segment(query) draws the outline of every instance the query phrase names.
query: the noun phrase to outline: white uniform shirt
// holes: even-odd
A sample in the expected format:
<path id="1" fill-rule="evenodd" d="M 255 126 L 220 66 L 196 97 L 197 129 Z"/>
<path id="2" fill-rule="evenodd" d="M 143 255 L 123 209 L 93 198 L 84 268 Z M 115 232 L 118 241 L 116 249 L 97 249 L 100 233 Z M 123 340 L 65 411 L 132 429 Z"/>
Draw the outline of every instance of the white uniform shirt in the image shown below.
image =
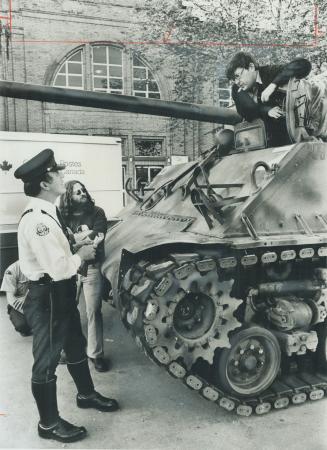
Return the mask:
<path id="1" fill-rule="evenodd" d="M 28 289 L 28 280 L 25 276 L 20 269 L 19 261 L 16 261 L 7 268 L 5 272 L 0 290 L 6 292 L 7 296 L 7 300 L 8 304 L 18 311 L 23 313 L 22 307 L 26 297 Z"/>
<path id="2" fill-rule="evenodd" d="M 69 243 L 59 223 L 56 213 L 56 206 L 48 201 L 32 197 L 25 210 L 33 209 L 33 211 L 24 215 L 21 220 L 18 229 L 18 245 L 20 265 L 22 271 L 29 280 L 35 281 L 47 274 L 55 281 L 68 279 L 75 275 L 81 263 L 81 259 L 78 254 L 72 255 L 70 248 Z"/>

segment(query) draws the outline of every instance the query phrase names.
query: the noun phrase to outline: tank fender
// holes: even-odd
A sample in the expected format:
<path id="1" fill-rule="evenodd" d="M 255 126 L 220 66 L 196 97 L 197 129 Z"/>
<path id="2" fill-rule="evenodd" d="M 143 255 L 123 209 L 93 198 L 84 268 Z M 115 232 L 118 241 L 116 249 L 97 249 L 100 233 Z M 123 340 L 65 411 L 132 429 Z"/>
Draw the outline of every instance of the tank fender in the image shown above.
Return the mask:
<path id="1" fill-rule="evenodd" d="M 190 251 L 194 252 L 194 245 L 198 246 L 221 245 L 228 246 L 230 243 L 225 240 L 223 240 L 206 236 L 198 235 L 192 233 L 192 236 L 188 236 L 183 239 L 172 242 L 171 233 L 162 238 L 159 244 L 157 239 L 155 244 L 149 245 L 149 241 L 141 247 L 134 251 L 123 248 L 120 255 L 120 264 L 118 263 L 119 259 L 116 259 L 116 264 L 107 265 L 104 261 L 102 268 L 102 273 L 111 283 L 113 292 L 114 304 L 118 306 L 120 285 L 124 277 L 129 268 L 141 258 L 143 254 L 151 252 L 155 255 L 159 253 L 164 248 L 174 246 L 175 251 L 179 245 L 190 246 Z"/>

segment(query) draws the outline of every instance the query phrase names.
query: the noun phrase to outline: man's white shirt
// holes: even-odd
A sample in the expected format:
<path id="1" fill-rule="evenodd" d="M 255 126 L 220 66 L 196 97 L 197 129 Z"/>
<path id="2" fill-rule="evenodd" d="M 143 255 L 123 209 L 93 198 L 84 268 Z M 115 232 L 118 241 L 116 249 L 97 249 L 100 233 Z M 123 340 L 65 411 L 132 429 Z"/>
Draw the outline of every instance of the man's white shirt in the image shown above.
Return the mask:
<path id="1" fill-rule="evenodd" d="M 30 280 L 35 281 L 43 277 L 44 274 L 48 274 L 55 281 L 68 279 L 75 275 L 81 263 L 81 259 L 78 254 L 72 255 L 69 243 L 61 227 L 57 217 L 55 205 L 45 200 L 37 198 L 31 198 L 24 212 L 32 209 L 32 212 L 27 212 L 22 218 L 19 224 L 18 231 L 18 243 L 20 266 L 23 273 Z"/>
<path id="2" fill-rule="evenodd" d="M 8 304 L 18 311 L 23 313 L 23 304 L 25 300 L 28 290 L 28 286 L 27 285 L 28 281 L 26 277 L 22 272 L 20 268 L 19 261 L 16 261 L 7 268 L 5 272 L 0 290 L 6 292 L 7 300 Z"/>

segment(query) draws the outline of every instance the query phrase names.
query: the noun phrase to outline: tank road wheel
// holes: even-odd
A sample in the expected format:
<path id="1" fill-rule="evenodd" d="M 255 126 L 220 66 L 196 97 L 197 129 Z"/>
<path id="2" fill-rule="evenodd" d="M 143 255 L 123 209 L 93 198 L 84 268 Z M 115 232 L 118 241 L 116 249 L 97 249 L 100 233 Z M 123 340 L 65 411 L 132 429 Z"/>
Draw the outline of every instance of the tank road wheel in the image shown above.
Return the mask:
<path id="1" fill-rule="evenodd" d="M 278 341 L 274 335 L 269 331 L 256 325 L 236 333 L 231 339 L 231 348 L 227 349 L 222 349 L 215 358 L 215 376 L 217 383 L 224 389 L 234 395 L 245 397 L 255 397 L 269 387 L 277 376 L 280 367 L 281 353 Z"/>

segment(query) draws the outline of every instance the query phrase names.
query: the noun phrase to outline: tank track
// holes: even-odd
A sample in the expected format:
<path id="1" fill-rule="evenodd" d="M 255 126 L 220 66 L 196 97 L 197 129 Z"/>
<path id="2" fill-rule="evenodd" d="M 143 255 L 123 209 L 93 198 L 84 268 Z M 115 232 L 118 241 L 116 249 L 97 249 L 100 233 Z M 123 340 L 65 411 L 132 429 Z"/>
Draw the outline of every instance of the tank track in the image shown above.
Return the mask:
<path id="1" fill-rule="evenodd" d="M 124 324 L 133 334 L 137 344 L 153 362 L 165 369 L 169 375 L 180 380 L 189 388 L 197 392 L 204 398 L 215 403 L 224 409 L 230 411 L 234 411 L 241 416 L 249 416 L 254 413 L 260 415 L 267 413 L 274 409 L 284 409 L 292 404 L 296 405 L 301 404 L 309 400 L 314 401 L 321 399 L 327 394 L 327 374 L 324 370 L 317 372 L 303 368 L 289 373 L 279 375 L 268 389 L 256 397 L 243 399 L 232 396 L 190 369 L 185 363 L 180 361 L 178 350 L 174 359 L 168 354 L 166 346 L 157 344 L 157 332 L 152 324 L 160 307 L 155 300 L 165 295 L 172 285 L 172 279 L 177 279 L 181 281 L 194 273 L 204 276 L 211 271 L 220 271 L 227 281 L 235 277 L 239 268 L 244 269 L 262 265 L 288 261 L 312 262 L 321 267 L 326 266 L 327 247 L 318 246 L 302 247 L 295 246 L 285 250 L 271 249 L 270 251 L 259 249 L 250 252 L 245 250 L 221 251 L 219 256 L 209 256 L 204 253 L 170 255 L 165 262 L 154 263 L 143 260 L 128 270 L 123 280 L 120 293 L 120 310 Z M 226 334 L 241 324 L 233 316 L 233 326 L 227 328 Z M 234 305 L 230 319 L 238 306 Z M 147 310 L 148 303 L 152 306 Z"/>

